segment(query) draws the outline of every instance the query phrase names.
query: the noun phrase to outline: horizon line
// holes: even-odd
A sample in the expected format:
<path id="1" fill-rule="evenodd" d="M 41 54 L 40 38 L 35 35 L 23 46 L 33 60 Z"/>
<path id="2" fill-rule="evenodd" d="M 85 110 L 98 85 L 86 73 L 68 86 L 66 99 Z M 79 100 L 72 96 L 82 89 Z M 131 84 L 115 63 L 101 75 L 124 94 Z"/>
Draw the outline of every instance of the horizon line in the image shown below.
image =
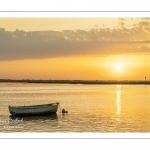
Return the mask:
<path id="1" fill-rule="evenodd" d="M 23 83 L 38 83 L 53 84 L 143 84 L 147 85 L 145 84 L 150 84 L 150 80 L 44 80 L 40 79 L 40 80 L 35 79 L 37 80 L 33 79 L 35 80 L 31 79 L 17 79 L 19 80 L 13 79 L 0 79 L 1 84 L 3 82 L 7 83 L 5 82 L 10 82 L 14 83 L 12 82 Z"/>

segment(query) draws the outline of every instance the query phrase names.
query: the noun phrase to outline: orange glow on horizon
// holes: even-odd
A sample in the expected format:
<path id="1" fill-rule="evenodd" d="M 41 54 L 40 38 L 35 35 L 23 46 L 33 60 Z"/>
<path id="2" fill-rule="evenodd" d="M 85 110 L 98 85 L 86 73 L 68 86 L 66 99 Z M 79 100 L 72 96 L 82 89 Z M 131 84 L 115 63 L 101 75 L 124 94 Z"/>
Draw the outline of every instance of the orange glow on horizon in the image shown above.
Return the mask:
<path id="1" fill-rule="evenodd" d="M 132 57 L 132 61 L 130 62 L 131 61 L 126 62 L 126 58 L 130 58 L 127 56 L 122 56 L 101 57 L 67 57 L 56 58 L 46 59 L 31 59 L 27 60 L 9 61 L 1 61 L 0 66 L 4 70 L 1 72 L 1 76 L 0 78 L 19 79 L 48 79 L 77 80 L 112 80 L 142 80 L 144 75 L 144 77 L 149 74 L 150 76 L 150 72 L 148 69 L 148 56 L 142 56 L 144 57 L 139 56 L 129 56 L 131 57 Z M 120 58 L 120 57 L 122 57 L 122 62 L 117 61 L 117 57 L 119 61 Z M 136 62 L 139 58 L 139 63 L 136 63 Z M 141 60 L 142 63 L 140 63 Z"/>

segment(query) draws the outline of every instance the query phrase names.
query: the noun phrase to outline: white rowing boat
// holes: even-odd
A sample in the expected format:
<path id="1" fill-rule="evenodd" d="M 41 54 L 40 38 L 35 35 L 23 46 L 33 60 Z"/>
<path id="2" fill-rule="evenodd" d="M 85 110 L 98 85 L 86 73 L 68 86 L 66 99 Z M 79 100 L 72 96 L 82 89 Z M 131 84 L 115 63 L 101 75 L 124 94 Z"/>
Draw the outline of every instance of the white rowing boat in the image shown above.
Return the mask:
<path id="1" fill-rule="evenodd" d="M 28 115 L 43 114 L 52 113 L 56 113 L 58 108 L 59 103 L 57 102 L 55 103 L 47 104 L 39 105 L 23 106 L 9 106 L 8 109 L 9 107 L 9 112 L 13 115 Z"/>

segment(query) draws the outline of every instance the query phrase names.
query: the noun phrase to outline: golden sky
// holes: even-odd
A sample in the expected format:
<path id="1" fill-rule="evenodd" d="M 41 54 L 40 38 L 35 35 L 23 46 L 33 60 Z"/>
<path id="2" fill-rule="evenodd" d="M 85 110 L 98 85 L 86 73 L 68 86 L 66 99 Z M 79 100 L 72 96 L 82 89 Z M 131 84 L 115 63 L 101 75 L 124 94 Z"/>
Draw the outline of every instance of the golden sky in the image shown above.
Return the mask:
<path id="1" fill-rule="evenodd" d="M 69 30 L 76 30 L 78 29 L 89 30 L 95 27 L 103 27 L 112 28 L 116 26 L 118 26 L 118 21 L 122 19 L 115 18 L 111 19 L 105 18 L 0 18 L 1 26 L 2 27 L 6 29 L 8 31 L 14 31 L 17 29 L 23 30 L 26 31 L 47 31 L 52 30 L 56 31 Z M 126 22 L 128 22 L 128 25 L 131 25 L 138 22 L 138 19 L 126 18 Z"/>
<path id="2" fill-rule="evenodd" d="M 144 80 L 146 75 L 147 78 L 150 76 L 149 54 L 150 52 L 150 18 L 0 18 L 0 67 L 1 69 L 0 78 L 11 79 L 60 79 L 102 80 Z"/>

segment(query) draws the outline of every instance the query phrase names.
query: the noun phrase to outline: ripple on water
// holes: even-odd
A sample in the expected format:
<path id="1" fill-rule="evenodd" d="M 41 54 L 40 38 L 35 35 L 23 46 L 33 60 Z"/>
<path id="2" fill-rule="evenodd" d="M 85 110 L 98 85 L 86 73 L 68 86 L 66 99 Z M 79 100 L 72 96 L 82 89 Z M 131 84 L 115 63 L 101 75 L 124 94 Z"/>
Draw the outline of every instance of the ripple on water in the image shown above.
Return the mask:
<path id="1" fill-rule="evenodd" d="M 0 132 L 149 132 L 150 130 L 150 85 L 143 89 L 143 85 L 123 85 L 119 86 L 115 85 L 73 85 L 65 84 L 67 85 L 57 84 L 18 84 L 13 83 L 9 84 L 4 84 L 0 86 L 0 120 L 1 118 L 0 127 Z M 60 102 L 60 107 L 66 109 L 70 113 L 62 115 L 59 109 L 56 115 L 42 116 L 23 116 L 23 122 L 18 124 L 5 122 L 7 123 L 3 124 L 2 121 L 7 120 L 10 116 L 8 109 L 8 105 L 28 105 L 50 103 L 52 102 Z M 20 119 L 22 117 L 17 117 Z"/>

